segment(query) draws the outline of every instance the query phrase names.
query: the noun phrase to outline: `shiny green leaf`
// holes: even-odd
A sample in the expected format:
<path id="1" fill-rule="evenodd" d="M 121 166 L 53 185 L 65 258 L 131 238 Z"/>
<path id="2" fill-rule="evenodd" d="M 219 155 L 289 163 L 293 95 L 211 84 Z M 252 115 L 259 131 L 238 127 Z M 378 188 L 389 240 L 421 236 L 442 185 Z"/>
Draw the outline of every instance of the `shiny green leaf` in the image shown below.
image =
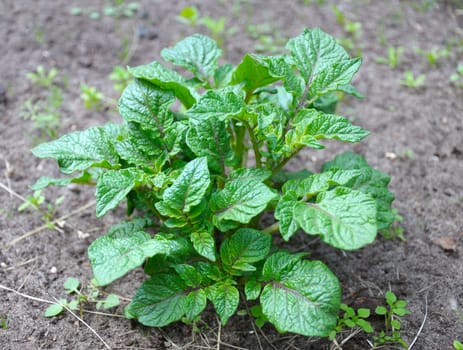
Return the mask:
<path id="1" fill-rule="evenodd" d="M 325 264 L 319 261 L 301 261 L 300 257 L 296 259 L 288 253 L 278 253 L 266 261 L 264 268 L 269 283 L 264 287 L 260 299 L 263 313 L 278 330 L 284 332 L 292 332 L 308 336 L 328 336 L 336 325 L 341 296 L 341 291 L 339 283 L 336 277 Z M 283 272 L 277 271 L 272 279 L 272 269 L 276 266 L 286 266 Z M 273 268 L 267 267 L 269 263 Z"/>
<path id="2" fill-rule="evenodd" d="M 200 34 L 195 34 L 180 41 L 173 48 L 166 48 L 161 51 L 162 58 L 186 69 L 191 71 L 196 75 L 206 79 L 214 75 L 214 73 L 217 68 L 217 61 L 221 54 L 222 53 L 215 41 L 208 37 Z"/>

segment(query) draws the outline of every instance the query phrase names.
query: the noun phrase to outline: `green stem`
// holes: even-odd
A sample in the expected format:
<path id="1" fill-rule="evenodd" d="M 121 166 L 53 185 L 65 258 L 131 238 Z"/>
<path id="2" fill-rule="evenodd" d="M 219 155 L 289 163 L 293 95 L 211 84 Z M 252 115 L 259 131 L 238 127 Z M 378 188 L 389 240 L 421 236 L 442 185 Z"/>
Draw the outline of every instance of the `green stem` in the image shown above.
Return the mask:
<path id="1" fill-rule="evenodd" d="M 297 147 L 290 155 L 282 160 L 272 171 L 272 176 L 273 176 L 286 165 L 286 163 L 296 155 L 302 148 L 303 147 Z"/>
<path id="2" fill-rule="evenodd" d="M 244 154 L 247 151 L 245 145 L 245 134 L 246 129 L 243 125 L 239 126 L 237 122 L 234 122 L 235 136 L 236 134 L 235 145 L 235 152 L 238 157 L 239 163 L 241 167 L 246 164 L 243 164 L 245 159 Z"/>
<path id="3" fill-rule="evenodd" d="M 262 230 L 264 233 L 273 234 L 273 233 L 278 231 L 279 229 L 279 222 L 275 222 L 275 223 L 267 227 Z"/>
<path id="4" fill-rule="evenodd" d="M 261 168 L 262 167 L 262 163 L 261 156 L 258 144 L 258 142 L 249 123 L 247 122 L 244 123 L 244 124 L 249 134 L 253 150 L 255 157 L 256 162 L 256 166 L 257 168 Z"/>

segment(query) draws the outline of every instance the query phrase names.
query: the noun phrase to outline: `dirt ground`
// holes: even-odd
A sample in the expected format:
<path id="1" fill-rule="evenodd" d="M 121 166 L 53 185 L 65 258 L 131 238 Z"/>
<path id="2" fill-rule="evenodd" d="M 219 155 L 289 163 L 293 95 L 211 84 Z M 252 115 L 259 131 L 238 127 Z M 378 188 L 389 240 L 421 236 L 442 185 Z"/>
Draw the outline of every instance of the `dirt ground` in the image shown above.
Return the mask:
<path id="1" fill-rule="evenodd" d="M 25 102 L 44 93 L 25 77 L 39 66 L 57 69 L 64 96 L 59 134 L 121 119 L 110 107 L 98 112 L 86 110 L 79 96 L 81 83 L 96 87 L 109 97 L 118 99 L 108 76 L 115 65 L 138 65 L 158 59 L 160 50 L 197 31 L 209 33 L 204 26 L 192 28 L 178 21 L 176 16 L 186 5 L 196 5 L 201 14 L 216 18 L 226 16 L 224 45 L 228 61 L 237 64 L 244 53 L 260 49 L 269 52 L 270 46 L 262 44 L 257 48 L 253 33 L 273 34 L 274 48 L 285 44 L 283 39 L 297 35 L 306 27 L 319 27 L 338 38 L 349 37 L 334 15 L 331 5 L 337 5 L 348 21 L 362 23 L 361 35 L 354 40 L 353 50 L 361 53 L 364 63 L 353 84 L 367 96 L 362 100 L 347 99 L 337 111 L 373 133 L 355 147 L 331 143 L 324 152 L 304 152 L 290 166 L 295 169 L 318 169 L 321 163 L 347 147 L 363 154 L 372 165 L 392 175 L 391 187 L 396 196 L 394 204 L 402 218 L 405 240 L 380 238 L 373 244 L 355 252 L 339 252 L 301 234 L 290 243 L 289 249 L 304 248 L 328 264 L 341 280 L 344 300 L 352 305 L 374 308 L 388 289 L 408 301 L 411 314 L 402 319 L 402 337 L 417 350 L 453 349 L 452 342 L 458 338 L 463 342 L 463 89 L 451 84 L 449 78 L 463 60 L 463 18 L 461 1 L 378 1 L 374 0 L 316 1 L 237 0 L 233 1 L 141 1 L 137 15 L 117 19 L 103 14 L 98 19 L 90 19 L 88 12 L 103 10 L 109 1 L 91 0 L 0 0 L 0 285 L 17 290 L 23 296 L 0 288 L 0 349 L 104 349 L 102 341 L 71 314 L 66 313 L 54 318 L 44 318 L 45 303 L 26 296 L 50 300 L 65 297 L 63 283 L 67 277 L 76 277 L 86 286 L 92 277 L 85 248 L 125 213 L 122 209 L 96 221 L 94 212 L 92 189 L 71 187 L 46 190 L 45 194 L 50 201 L 64 195 L 65 199 L 57 208 L 55 218 L 70 214 L 59 231 L 45 228 L 11 245 L 13 240 L 43 225 L 40 212 L 28 210 L 17 212 L 21 201 L 10 192 L 25 196 L 33 194 L 29 187 L 40 175 L 59 176 L 55 163 L 34 158 L 30 151 L 38 134 L 31 122 L 20 117 Z M 329 341 L 279 333 L 267 325 L 257 332 L 248 316 L 234 316 L 225 328 L 219 329 L 213 312 L 206 312 L 199 333 L 193 333 L 190 326 L 177 324 L 161 329 L 148 329 L 128 320 L 112 316 L 123 314 L 121 305 L 108 316 L 83 313 L 83 319 L 113 349 L 217 349 L 217 338 L 222 341 L 220 349 L 330 349 Z M 136 271 L 104 290 L 130 298 L 142 277 L 142 271 Z M 377 57 L 385 57 L 389 46 L 405 48 L 402 58 L 396 69 L 377 63 Z M 427 76 L 422 87 L 415 89 L 399 84 L 406 70 Z M 450 53 L 433 65 L 416 51 L 447 48 Z M 371 349 L 366 335 L 358 335 L 345 342 L 343 349 Z M 70 14 L 73 7 L 79 7 L 83 13 L 79 15 Z"/>

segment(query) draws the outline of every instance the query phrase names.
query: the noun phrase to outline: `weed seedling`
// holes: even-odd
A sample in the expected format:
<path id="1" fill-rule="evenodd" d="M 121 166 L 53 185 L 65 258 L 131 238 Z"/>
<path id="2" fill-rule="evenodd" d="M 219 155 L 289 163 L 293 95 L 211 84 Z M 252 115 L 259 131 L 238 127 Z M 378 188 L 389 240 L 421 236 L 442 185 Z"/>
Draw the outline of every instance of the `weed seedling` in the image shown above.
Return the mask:
<path id="1" fill-rule="evenodd" d="M 337 334 L 343 331 L 347 328 L 353 329 L 357 327 L 367 333 L 372 333 L 374 330 L 370 322 L 366 321 L 370 316 L 370 309 L 366 308 L 360 308 L 356 310 L 352 308 L 345 304 L 341 304 L 340 308 L 342 312 L 342 316 L 339 316 L 337 324 L 334 330 L 330 334 L 329 339 L 334 340 Z"/>
<path id="2" fill-rule="evenodd" d="M 463 350 L 463 343 L 457 340 L 454 340 L 453 345 L 454 349 L 457 350 Z"/>
<path id="3" fill-rule="evenodd" d="M 426 76 L 423 74 L 421 74 L 416 77 L 414 76 L 413 72 L 409 71 L 405 71 L 403 77 L 403 79 L 399 82 L 403 85 L 414 89 L 417 89 L 424 85 L 425 79 L 426 81 Z"/>
<path id="4" fill-rule="evenodd" d="M 385 295 L 387 306 L 380 306 L 376 307 L 375 312 L 378 315 L 383 315 L 385 319 L 385 331 L 381 331 L 379 335 L 374 337 L 375 342 L 375 346 L 383 345 L 393 343 L 397 343 L 406 348 L 408 347 L 407 343 L 402 339 L 400 332 L 401 326 L 400 317 L 410 314 L 409 310 L 406 308 L 407 302 L 403 300 L 398 300 L 395 294 L 388 290 Z"/>
<path id="5" fill-rule="evenodd" d="M 81 94 L 81 99 L 83 100 L 85 108 L 89 109 L 90 110 L 100 111 L 102 109 L 103 105 L 104 96 L 103 93 L 98 90 L 94 87 L 88 86 L 84 84 L 80 84 Z"/>
<path id="6" fill-rule="evenodd" d="M 33 128 L 39 131 L 41 137 L 33 141 L 35 143 L 42 142 L 46 139 L 53 139 L 57 137 L 60 124 L 61 115 L 60 108 L 63 103 L 63 91 L 58 85 L 58 72 L 54 67 L 48 72 L 40 65 L 36 71 L 27 74 L 28 79 L 36 85 L 45 89 L 46 93 L 46 97 L 37 97 L 29 99 L 22 105 L 20 112 L 20 116 L 24 119 L 33 121 Z"/>
<path id="7" fill-rule="evenodd" d="M 346 38 L 339 38 L 338 40 L 340 44 L 351 52 L 355 52 L 357 55 L 361 55 L 361 48 L 358 42 L 362 34 L 362 24 L 359 22 L 355 22 L 350 20 L 346 18 L 343 12 L 336 6 L 332 6 L 331 9 L 333 12 L 339 25 L 341 26 L 346 34 Z"/>
<path id="8" fill-rule="evenodd" d="M 380 232 L 383 238 L 390 240 L 398 238 L 402 241 L 406 241 L 404 234 L 404 228 L 400 226 L 400 224 L 403 220 L 402 216 L 398 214 L 398 210 L 394 208 L 393 207 L 392 212 L 394 216 L 394 221 L 392 225 L 386 229 L 381 231 Z"/>
<path id="9" fill-rule="evenodd" d="M 27 73 L 26 77 L 34 84 L 38 86 L 48 88 L 55 84 L 55 81 L 57 77 L 58 72 L 56 68 L 52 68 L 47 72 L 43 66 L 38 66 L 35 72 L 33 72 Z"/>
<path id="10" fill-rule="evenodd" d="M 360 96 L 351 81 L 361 64 L 361 58 L 352 58 L 331 36 L 319 29 L 307 29 L 286 43 L 287 53 L 275 56 L 246 54 L 237 66 L 218 64 L 222 51 L 215 41 L 205 35 L 195 34 L 160 52 L 164 60 L 182 68 L 183 75 L 157 61 L 128 69 L 134 79 L 124 90 L 118 104 L 123 121 L 68 134 L 56 140 L 36 146 L 32 151 L 39 158 L 54 158 L 67 179 L 38 179 L 42 185 L 66 185 L 72 182 L 96 185 L 96 216 L 101 217 L 125 202 L 130 219 L 113 226 L 89 246 L 88 255 L 98 286 L 108 285 L 143 264 L 146 277 L 125 309 L 125 315 L 150 327 L 162 327 L 177 321 L 195 322 L 210 301 L 224 326 L 237 311 L 239 303 L 252 300 L 261 310 L 250 314 L 273 325 L 281 332 L 291 332 L 308 336 L 329 336 L 337 324 L 341 301 L 341 287 L 337 278 L 323 261 L 308 259 L 306 253 L 293 253 L 278 246 L 277 242 L 290 240 L 296 233 L 318 236 L 322 242 L 341 250 L 355 250 L 374 242 L 378 231 L 388 228 L 394 220 L 391 204 L 394 198 L 388 188 L 389 176 L 371 167 L 363 157 L 352 152 L 345 152 L 324 163 L 319 172 L 304 170 L 293 173 L 285 170 L 285 165 L 305 148 L 315 151 L 324 147 L 324 139 L 350 143 L 362 141 L 370 132 L 327 109 L 326 98 L 339 93 Z M 394 301 L 389 324 L 396 329 L 400 303 Z M 365 312 L 361 310 L 349 319 L 362 328 Z"/>
<path id="11" fill-rule="evenodd" d="M 70 14 L 75 16 L 79 16 L 83 14 L 87 15 L 90 19 L 95 20 L 99 20 L 102 15 L 119 19 L 123 17 L 132 17 L 136 14 L 140 7 L 140 4 L 137 2 L 132 2 L 126 3 L 125 0 L 106 0 L 102 11 L 97 10 L 93 9 L 85 9 L 78 7 L 73 7 L 69 10 Z"/>
<path id="12" fill-rule="evenodd" d="M 198 25 L 199 19 L 199 12 L 197 8 L 193 6 L 189 6 L 182 8 L 182 9 L 177 17 L 178 21 L 191 27 L 194 28 Z"/>
<path id="13" fill-rule="evenodd" d="M 379 57 L 375 59 L 376 62 L 380 64 L 385 64 L 389 65 L 390 68 L 394 69 L 399 65 L 401 57 L 403 53 L 403 47 L 397 47 L 390 46 L 388 49 L 388 54 L 387 58 L 385 57 Z"/>
<path id="14" fill-rule="evenodd" d="M 35 190 L 32 196 L 27 196 L 25 202 L 18 207 L 18 211 L 23 211 L 29 208 L 39 211 L 43 215 L 42 219 L 47 226 L 51 229 L 55 227 L 52 222 L 56 212 L 56 208 L 63 202 L 64 196 L 57 198 L 54 203 L 46 203 L 46 198 L 42 194 L 42 190 Z"/>
<path id="15" fill-rule="evenodd" d="M 8 331 L 8 321 L 6 316 L 0 315 L 0 327 L 1 329 L 6 331 L 7 329 Z"/>
<path id="16" fill-rule="evenodd" d="M 449 79 L 451 83 L 452 83 L 456 86 L 461 87 L 463 87 L 463 64 L 458 64 L 456 71 L 451 75 Z"/>
<path id="17" fill-rule="evenodd" d="M 115 90 L 120 94 L 133 79 L 131 74 L 130 74 L 126 68 L 119 66 L 115 66 L 117 67 L 114 67 L 112 72 L 109 76 L 109 79 L 113 81 L 114 82 L 113 86 L 114 90 Z"/>
<path id="18" fill-rule="evenodd" d="M 227 37 L 231 35 L 237 31 L 237 27 L 230 27 L 226 30 L 226 18 L 222 17 L 215 19 L 209 16 L 201 16 L 199 10 L 193 6 L 189 6 L 182 9 L 177 18 L 180 22 L 188 25 L 193 28 L 195 28 L 199 25 L 202 25 L 207 28 L 211 36 L 222 49 L 224 49 L 224 44 Z"/>
<path id="19" fill-rule="evenodd" d="M 417 51 L 418 54 L 427 59 L 428 63 L 435 66 L 439 63 L 440 59 L 449 57 L 450 53 L 449 49 L 445 48 L 444 49 L 440 49 L 434 48 L 429 51 L 421 50 L 423 49 L 418 48 Z"/>
<path id="20" fill-rule="evenodd" d="M 109 294 L 103 299 L 99 298 L 100 294 L 101 294 L 95 281 L 92 281 L 87 288 L 88 292 L 86 294 L 81 291 L 80 287 L 81 283 L 78 279 L 71 277 L 66 279 L 63 285 L 66 294 L 75 296 L 69 301 L 66 299 L 60 299 L 58 303 L 50 305 L 45 311 L 45 317 L 53 317 L 62 313 L 66 307 L 72 310 L 80 310 L 82 314 L 83 306 L 88 303 L 92 303 L 96 304 L 96 309 L 101 309 L 99 308 L 107 309 L 115 307 L 120 304 L 120 299 L 118 295 L 113 294 Z"/>

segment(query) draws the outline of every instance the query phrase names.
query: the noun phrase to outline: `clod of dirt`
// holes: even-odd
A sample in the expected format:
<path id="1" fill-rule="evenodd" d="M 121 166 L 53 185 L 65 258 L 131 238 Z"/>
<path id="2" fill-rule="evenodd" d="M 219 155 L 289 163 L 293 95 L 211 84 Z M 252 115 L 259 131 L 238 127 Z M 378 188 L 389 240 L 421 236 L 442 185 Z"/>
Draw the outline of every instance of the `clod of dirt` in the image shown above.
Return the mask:
<path id="1" fill-rule="evenodd" d="M 434 244 L 438 245 L 441 248 L 445 251 L 448 252 L 455 252 L 457 249 L 457 243 L 455 239 L 453 237 L 449 236 L 445 236 L 434 240 Z"/>

